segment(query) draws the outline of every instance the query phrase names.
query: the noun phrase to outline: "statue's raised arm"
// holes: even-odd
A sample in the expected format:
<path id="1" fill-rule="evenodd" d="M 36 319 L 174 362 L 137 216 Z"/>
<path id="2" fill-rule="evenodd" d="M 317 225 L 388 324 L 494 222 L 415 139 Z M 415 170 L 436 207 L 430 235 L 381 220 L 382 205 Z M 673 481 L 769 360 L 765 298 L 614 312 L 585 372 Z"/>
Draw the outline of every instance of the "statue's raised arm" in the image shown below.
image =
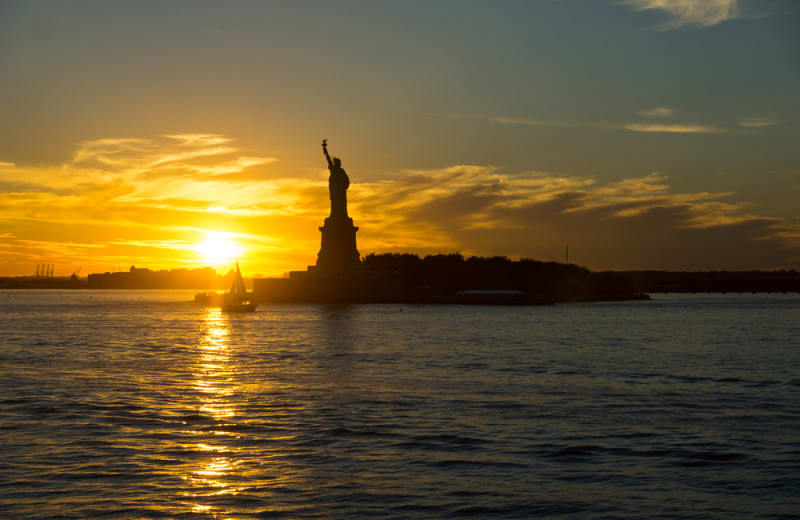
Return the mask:
<path id="1" fill-rule="evenodd" d="M 329 155 L 327 149 L 327 139 L 323 139 L 322 144 L 323 151 L 327 160 L 327 161 L 329 168 L 333 168 L 333 163 L 330 156 Z"/>

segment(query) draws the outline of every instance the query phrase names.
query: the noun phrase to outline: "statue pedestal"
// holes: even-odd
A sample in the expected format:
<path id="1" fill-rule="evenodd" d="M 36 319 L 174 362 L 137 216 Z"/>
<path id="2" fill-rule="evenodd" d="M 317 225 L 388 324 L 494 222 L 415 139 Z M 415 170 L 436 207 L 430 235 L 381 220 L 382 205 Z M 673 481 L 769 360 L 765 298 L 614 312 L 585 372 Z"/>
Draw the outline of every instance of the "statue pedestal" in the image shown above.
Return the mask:
<path id="1" fill-rule="evenodd" d="M 322 233 L 321 246 L 318 256 L 316 267 L 322 270 L 342 270 L 351 269 L 360 265 L 360 256 L 356 246 L 356 234 L 358 227 L 354 226 L 352 218 L 342 217 L 328 217 L 319 229 Z"/>

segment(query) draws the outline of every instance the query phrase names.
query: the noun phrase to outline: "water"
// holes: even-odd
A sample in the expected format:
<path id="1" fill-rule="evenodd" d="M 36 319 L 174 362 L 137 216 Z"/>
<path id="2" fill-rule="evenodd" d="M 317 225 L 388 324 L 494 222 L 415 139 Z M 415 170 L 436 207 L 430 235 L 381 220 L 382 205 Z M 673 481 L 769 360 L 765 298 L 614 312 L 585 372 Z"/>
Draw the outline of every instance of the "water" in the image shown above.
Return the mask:
<path id="1" fill-rule="evenodd" d="M 4 518 L 504 518 L 800 518 L 800 295 L 658 295 L 655 301 L 564 305 L 528 308 L 376 305 L 354 306 L 278 305 L 260 307 L 254 315 L 229 316 L 187 303 L 191 292 L 0 291 L 0 515 Z"/>

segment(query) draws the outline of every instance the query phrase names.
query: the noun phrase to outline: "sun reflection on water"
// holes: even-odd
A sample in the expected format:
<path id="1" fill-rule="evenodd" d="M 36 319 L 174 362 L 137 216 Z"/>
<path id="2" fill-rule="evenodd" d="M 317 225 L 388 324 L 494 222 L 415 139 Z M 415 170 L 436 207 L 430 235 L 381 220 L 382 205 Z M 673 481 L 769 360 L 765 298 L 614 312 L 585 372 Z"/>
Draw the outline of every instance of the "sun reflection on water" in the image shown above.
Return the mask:
<path id="1" fill-rule="evenodd" d="M 194 379 L 191 390 L 198 395 L 200 401 L 196 413 L 204 424 L 230 421 L 236 414 L 236 407 L 231 398 L 238 386 L 230 354 L 230 322 L 220 309 L 208 308 L 204 317 L 204 331 L 197 348 L 199 357 L 194 366 Z M 193 512 L 206 514 L 216 518 L 222 518 L 228 513 L 215 504 L 202 503 L 210 497 L 237 493 L 241 490 L 231 485 L 230 480 L 239 463 L 233 457 L 238 450 L 234 447 L 204 442 L 197 442 L 183 446 L 197 453 L 197 463 L 187 467 L 181 478 L 190 485 L 190 489 L 185 493 Z M 199 436 L 230 436 L 235 434 L 214 426 L 210 432 L 208 428 L 186 432 Z"/>
<path id="2" fill-rule="evenodd" d="M 264 359 L 267 348 L 253 342 L 249 325 L 227 315 L 218 309 L 208 308 L 199 316 L 200 324 L 196 343 L 190 348 L 185 381 L 181 389 L 184 419 L 180 430 L 181 438 L 179 445 L 181 462 L 173 474 L 181 479 L 182 484 L 176 513 L 201 518 L 222 520 L 247 510 L 260 514 L 276 514 L 292 507 L 283 502 L 284 489 L 305 489 L 310 469 L 296 464 L 290 457 L 292 450 L 290 446 L 296 435 L 291 429 L 303 403 L 286 398 L 287 392 L 275 391 L 286 387 L 279 386 L 268 371 L 253 378 L 253 364 L 264 371 L 271 361 Z M 270 337 L 260 336 L 261 341 L 275 340 L 274 330 Z M 286 409 L 279 408 L 286 400 Z"/>

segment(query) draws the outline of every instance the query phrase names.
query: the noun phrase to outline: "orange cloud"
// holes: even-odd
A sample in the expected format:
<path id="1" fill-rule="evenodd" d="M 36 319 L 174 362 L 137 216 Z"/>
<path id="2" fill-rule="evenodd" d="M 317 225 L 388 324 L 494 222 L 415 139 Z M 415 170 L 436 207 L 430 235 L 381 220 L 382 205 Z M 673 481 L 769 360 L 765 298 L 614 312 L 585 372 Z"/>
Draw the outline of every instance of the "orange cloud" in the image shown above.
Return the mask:
<path id="1" fill-rule="evenodd" d="M 317 228 L 328 214 L 327 173 L 322 167 L 311 179 L 280 170 L 277 159 L 240 151 L 232 139 L 213 134 L 190 134 L 149 139 L 105 139 L 81 143 L 70 161 L 63 164 L 31 166 L 0 162 L 0 220 L 5 231 L 0 236 L 0 274 L 30 273 L 38 262 L 56 263 L 63 274 L 82 266 L 89 273 L 132 264 L 156 268 L 202 265 L 196 246 L 212 231 L 233 235 L 245 251 L 242 263 L 247 272 L 276 275 L 314 263 L 320 237 Z M 594 268 L 742 268 L 789 266 L 800 257 L 800 232 L 796 223 L 749 213 L 752 207 L 729 192 L 675 193 L 667 178 L 657 173 L 605 183 L 590 176 L 561 175 L 540 171 L 507 172 L 493 166 L 457 165 L 431 170 L 399 170 L 387 180 L 369 180 L 351 171 L 350 212 L 359 227 L 359 252 L 408 251 L 423 253 L 458 250 L 466 254 L 522 256 L 558 260 L 567 241 L 576 260 Z"/>
<path id="2" fill-rule="evenodd" d="M 361 214 L 391 215 L 382 228 L 370 232 L 374 235 L 391 234 L 393 240 L 384 241 L 390 250 L 404 250 L 393 242 L 405 240 L 405 235 L 430 234 L 442 249 L 458 250 L 466 254 L 522 256 L 558 260 L 567 242 L 572 252 L 580 250 L 579 261 L 594 268 L 744 269 L 757 267 L 786 267 L 800 260 L 800 241 L 789 236 L 798 227 L 789 221 L 749 214 L 750 204 L 728 200 L 735 194 L 728 192 L 674 193 L 664 176 L 655 174 L 603 184 L 590 177 L 568 177 L 539 172 L 506 174 L 493 167 L 459 166 L 425 172 L 413 171 L 380 186 L 356 187 L 355 195 L 369 189 L 369 196 L 359 197 L 356 207 Z"/>

